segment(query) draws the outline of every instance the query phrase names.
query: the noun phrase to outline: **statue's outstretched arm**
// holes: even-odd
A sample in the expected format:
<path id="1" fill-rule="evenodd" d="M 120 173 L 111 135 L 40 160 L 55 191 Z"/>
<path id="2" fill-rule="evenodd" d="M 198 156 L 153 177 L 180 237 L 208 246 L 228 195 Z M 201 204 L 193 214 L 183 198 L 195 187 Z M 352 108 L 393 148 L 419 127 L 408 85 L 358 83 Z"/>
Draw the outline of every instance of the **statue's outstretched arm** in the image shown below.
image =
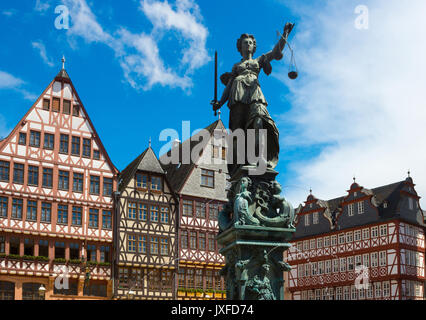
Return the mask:
<path id="1" fill-rule="evenodd" d="M 273 50 L 263 55 L 265 60 L 264 62 L 268 63 L 273 60 L 281 60 L 283 57 L 283 51 L 287 42 L 288 37 L 294 27 L 294 24 L 290 23 L 286 23 L 283 34 L 278 42 L 275 46 Z"/>

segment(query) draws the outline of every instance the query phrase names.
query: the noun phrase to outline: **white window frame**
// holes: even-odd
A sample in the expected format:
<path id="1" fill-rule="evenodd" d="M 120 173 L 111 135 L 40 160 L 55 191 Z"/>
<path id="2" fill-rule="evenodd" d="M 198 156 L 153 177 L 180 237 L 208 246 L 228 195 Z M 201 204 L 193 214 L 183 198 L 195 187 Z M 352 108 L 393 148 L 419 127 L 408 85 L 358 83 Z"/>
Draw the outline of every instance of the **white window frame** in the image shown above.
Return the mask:
<path id="1" fill-rule="evenodd" d="M 365 240 L 369 240 L 370 238 L 370 231 L 367 227 L 366 229 L 363 229 L 362 232 L 362 239 Z"/>
<path id="2" fill-rule="evenodd" d="M 324 237 L 324 247 L 329 247 L 330 245 L 330 237 L 328 236 L 326 237 Z"/>
<path id="3" fill-rule="evenodd" d="M 311 239 L 310 242 L 310 250 L 312 250 L 316 249 L 316 241 L 315 239 Z"/>
<path id="4" fill-rule="evenodd" d="M 379 254 L 379 266 L 381 266 L 382 267 L 387 265 L 387 252 L 385 251 L 381 251 Z"/>
<path id="5" fill-rule="evenodd" d="M 380 235 L 381 237 L 388 236 L 388 225 L 381 225 L 380 228 Z"/>
<path id="6" fill-rule="evenodd" d="M 378 236 L 378 227 L 376 226 L 374 227 L 372 227 L 371 230 L 371 238 L 377 238 Z"/>
<path id="7" fill-rule="evenodd" d="M 352 243 L 353 241 L 353 232 L 348 232 L 345 234 L 346 238 L 346 243 Z"/>
<path id="8" fill-rule="evenodd" d="M 332 260 L 333 262 L 333 273 L 338 273 L 339 271 L 339 259 L 338 260 L 337 258 Z"/>
<path id="9" fill-rule="evenodd" d="M 382 291 L 381 282 L 375 282 L 374 285 L 374 294 L 376 299 L 381 299 L 382 297 Z"/>
<path id="10" fill-rule="evenodd" d="M 310 226 L 310 216 L 311 215 L 307 214 L 305 216 L 305 225 L 306 227 Z"/>
<path id="11" fill-rule="evenodd" d="M 356 257 L 355 255 L 355 267 L 357 266 L 361 266 L 362 264 L 362 257 L 361 255 L 357 255 Z"/>
<path id="12" fill-rule="evenodd" d="M 337 244 L 337 237 L 338 236 L 334 235 L 332 236 L 331 237 L 331 246 L 336 246 Z"/>
<path id="13" fill-rule="evenodd" d="M 363 254 L 363 265 L 368 268 L 370 267 L 370 256 L 367 252 L 366 254 Z"/>
<path id="14" fill-rule="evenodd" d="M 332 262 L 331 260 L 327 260 L 326 262 L 325 260 L 325 274 L 330 274 L 332 269 Z"/>
<path id="15" fill-rule="evenodd" d="M 319 261 L 318 264 L 318 275 L 323 275 L 325 273 L 324 266 L 324 261 Z"/>
<path id="16" fill-rule="evenodd" d="M 352 203 L 348 205 L 348 216 L 350 217 L 354 216 L 354 204 Z"/>
<path id="17" fill-rule="evenodd" d="M 317 241 L 317 249 L 319 249 L 323 248 L 323 238 L 318 238 Z"/>
<path id="18" fill-rule="evenodd" d="M 386 281 L 382 283 L 383 293 L 383 298 L 387 298 L 390 297 L 390 282 L 388 281 Z"/>
<path id="19" fill-rule="evenodd" d="M 378 267 L 378 252 L 372 252 L 371 255 L 371 267 L 373 268 Z"/>
<path id="20" fill-rule="evenodd" d="M 313 225 L 318 225 L 319 223 L 319 214 L 318 212 L 314 212 L 313 215 Z"/>
<path id="21" fill-rule="evenodd" d="M 361 230 L 358 230 L 354 231 L 354 241 L 357 242 L 355 241 L 360 241 L 361 239 Z"/>
<path id="22" fill-rule="evenodd" d="M 346 272 L 346 258 L 340 258 L 339 261 L 340 268 L 340 272 Z"/>
<path id="23" fill-rule="evenodd" d="M 347 270 L 350 271 L 354 271 L 355 267 L 354 262 L 354 256 L 349 256 L 351 257 L 347 257 Z"/>
<path id="24" fill-rule="evenodd" d="M 363 214 L 365 211 L 365 207 L 364 200 L 359 202 L 358 203 L 358 214 Z"/>
<path id="25" fill-rule="evenodd" d="M 346 237 L 345 234 L 341 233 L 343 234 L 339 234 L 338 239 L 338 244 L 340 245 L 345 244 Z"/>

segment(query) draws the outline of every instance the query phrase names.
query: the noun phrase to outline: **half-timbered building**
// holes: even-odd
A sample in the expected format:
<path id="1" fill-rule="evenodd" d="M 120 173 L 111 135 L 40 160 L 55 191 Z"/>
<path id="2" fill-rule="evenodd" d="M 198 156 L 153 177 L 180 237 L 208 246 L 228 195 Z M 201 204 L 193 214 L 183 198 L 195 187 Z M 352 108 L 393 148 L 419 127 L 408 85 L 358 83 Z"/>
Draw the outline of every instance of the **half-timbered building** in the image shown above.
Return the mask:
<path id="1" fill-rule="evenodd" d="M 319 200 L 311 193 L 303 205 L 297 210 L 296 231 L 291 247 L 286 258 L 293 268 L 289 273 L 287 287 L 293 300 L 418 300 L 424 298 L 425 268 L 425 216 L 420 207 L 418 195 L 412 178 L 408 176 L 406 180 L 369 190 L 353 182 L 346 196 L 328 201 Z"/>
<path id="2" fill-rule="evenodd" d="M 78 299 L 109 298 L 112 292 L 111 269 L 111 256 L 113 231 L 113 203 L 112 194 L 116 187 L 118 172 L 111 161 L 66 71 L 63 67 L 57 75 L 9 135 L 0 142 L 0 299 L 37 299 L 45 288 L 44 299 Z"/>
<path id="3" fill-rule="evenodd" d="M 226 131 L 222 121 L 218 120 L 183 143 L 178 143 L 166 154 L 161 157 L 161 161 L 174 190 L 179 199 L 179 262 L 177 299 L 225 299 L 225 292 L 224 283 L 219 271 L 224 267 L 224 257 L 219 253 L 219 249 L 215 239 L 218 232 L 217 216 L 222 207 L 227 201 L 226 191 L 227 186 L 226 145 L 225 141 Z M 168 163 L 175 151 L 179 156 L 179 163 Z"/>
<path id="4" fill-rule="evenodd" d="M 178 264 L 177 253 L 177 243 L 178 201 L 173 192 L 163 169 L 151 146 L 126 167 L 120 175 L 119 191 L 116 197 L 116 207 L 115 254 L 115 282 L 114 299 L 174 299 L 176 291 L 175 281 Z"/>

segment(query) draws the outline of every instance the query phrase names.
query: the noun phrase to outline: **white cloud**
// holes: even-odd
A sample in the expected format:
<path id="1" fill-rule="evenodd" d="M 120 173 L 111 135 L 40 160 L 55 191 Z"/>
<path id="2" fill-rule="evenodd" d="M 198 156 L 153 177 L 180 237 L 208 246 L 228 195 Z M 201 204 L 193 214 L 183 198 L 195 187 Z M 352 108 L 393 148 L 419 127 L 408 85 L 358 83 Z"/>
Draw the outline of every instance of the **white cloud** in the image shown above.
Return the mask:
<path id="1" fill-rule="evenodd" d="M 42 13 L 47 11 L 50 7 L 50 1 L 48 0 L 44 1 L 40 0 L 36 0 L 36 4 L 34 10 L 38 12 L 42 12 Z"/>
<path id="2" fill-rule="evenodd" d="M 38 97 L 37 96 L 31 93 L 22 87 L 25 83 L 24 81 L 6 72 L 0 70 L 0 90 L 13 90 L 20 93 L 26 100 L 34 100 Z"/>
<path id="3" fill-rule="evenodd" d="M 46 64 L 50 67 L 53 67 L 54 65 L 54 64 L 50 58 L 48 58 L 46 48 L 43 42 L 39 41 L 36 41 L 32 42 L 32 47 L 35 49 L 37 49 L 40 55 L 40 56 L 44 62 Z"/>
<path id="4" fill-rule="evenodd" d="M 87 4 L 85 0 L 63 0 L 64 4 L 70 9 L 72 25 L 68 32 L 70 36 L 82 37 L 88 43 L 95 42 L 102 43 L 110 47 L 115 53 L 123 70 L 126 81 L 134 88 L 148 90 L 155 85 L 177 87 L 187 90 L 192 86 L 190 75 L 196 69 L 206 64 L 209 60 L 205 46 L 208 33 L 206 28 L 200 23 L 201 17 L 198 6 L 193 1 L 187 0 L 177 0 L 175 10 L 167 2 L 151 1 L 141 1 L 141 10 L 154 25 L 151 35 L 144 32 L 134 34 L 124 26 L 113 32 L 105 31 Z M 183 45 L 188 45 L 183 50 L 179 66 L 185 70 L 174 70 L 162 59 L 158 44 L 162 37 L 161 32 L 165 30 L 176 30 L 185 41 Z"/>
<path id="5" fill-rule="evenodd" d="M 0 71 L 0 89 L 8 89 L 15 88 L 21 86 L 24 82 L 20 79 L 6 72 L 2 71 Z"/>
<path id="6" fill-rule="evenodd" d="M 295 83 L 282 79 L 290 87 L 291 93 L 287 98 L 292 104 L 292 111 L 282 116 L 281 122 L 293 123 L 294 129 L 289 136 L 283 138 L 282 144 L 311 148 L 326 145 L 319 156 L 301 163 L 292 164 L 292 170 L 298 175 L 294 184 L 307 188 L 312 187 L 316 196 L 323 199 L 329 199 L 343 195 L 351 183 L 354 174 L 363 187 L 372 188 L 405 179 L 407 172 L 410 168 L 420 196 L 426 197 L 426 150 L 423 143 L 426 139 L 426 44 L 423 40 L 426 36 L 426 21 L 424 17 L 426 2 L 419 0 L 404 2 L 396 0 L 366 0 L 370 13 L 369 29 L 361 31 L 354 27 L 355 16 L 354 11 L 359 1 L 327 1 L 319 8 L 310 9 L 300 6 L 299 1 L 293 8 L 300 17 L 301 22 L 295 30 L 295 45 L 301 76 Z M 307 192 L 290 188 L 287 195 L 293 203 L 298 204 L 306 199 Z"/>

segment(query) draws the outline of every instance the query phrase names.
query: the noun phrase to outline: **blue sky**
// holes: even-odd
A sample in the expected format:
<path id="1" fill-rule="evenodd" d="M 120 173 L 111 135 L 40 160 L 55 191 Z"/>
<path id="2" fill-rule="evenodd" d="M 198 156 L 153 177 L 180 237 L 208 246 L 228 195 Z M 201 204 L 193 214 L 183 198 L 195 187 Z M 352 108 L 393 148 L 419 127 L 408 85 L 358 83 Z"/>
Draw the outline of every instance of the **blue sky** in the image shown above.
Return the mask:
<path id="1" fill-rule="evenodd" d="M 287 50 L 284 60 L 273 62 L 273 74 L 268 77 L 262 73 L 260 80 L 272 116 L 277 122 L 281 135 L 280 181 L 285 187 L 284 191 L 295 206 L 305 199 L 311 186 L 317 197 L 324 199 L 340 196 L 347 190 L 354 174 L 361 185 L 371 188 L 404 179 L 410 168 L 421 195 L 426 193 L 425 151 L 414 143 L 425 137 L 424 118 L 426 67 L 421 58 L 425 56 L 426 47 L 416 39 L 424 39 L 426 27 L 420 14 L 426 7 L 424 1 L 414 0 L 402 5 L 401 1 L 367 0 L 363 2 L 369 10 L 369 24 L 366 30 L 357 29 L 354 24 L 358 16 L 354 9 L 361 3 L 350 0 L 337 3 L 333 1 L 235 0 L 231 1 L 159 0 L 49 0 L 4 1 L 0 2 L 0 25 L 2 45 L 0 49 L 0 136 L 6 136 L 61 68 L 61 56 L 66 56 L 66 68 L 114 164 L 121 170 L 147 147 L 150 136 L 157 155 L 164 143 L 157 138 L 163 129 L 172 128 L 180 132 L 182 121 L 191 121 L 192 130 L 205 127 L 216 120 L 209 104 L 213 96 L 214 50 L 219 52 L 219 74 L 228 71 L 241 59 L 236 49 L 236 40 L 243 33 L 254 33 L 258 46 L 256 56 L 272 49 L 286 21 L 298 23 L 291 38 L 301 76 L 294 83 L 287 78 L 289 58 Z M 70 29 L 55 29 L 55 7 L 65 4 L 70 12 Z M 227 126 L 229 113 L 225 107 L 221 117 Z"/>

